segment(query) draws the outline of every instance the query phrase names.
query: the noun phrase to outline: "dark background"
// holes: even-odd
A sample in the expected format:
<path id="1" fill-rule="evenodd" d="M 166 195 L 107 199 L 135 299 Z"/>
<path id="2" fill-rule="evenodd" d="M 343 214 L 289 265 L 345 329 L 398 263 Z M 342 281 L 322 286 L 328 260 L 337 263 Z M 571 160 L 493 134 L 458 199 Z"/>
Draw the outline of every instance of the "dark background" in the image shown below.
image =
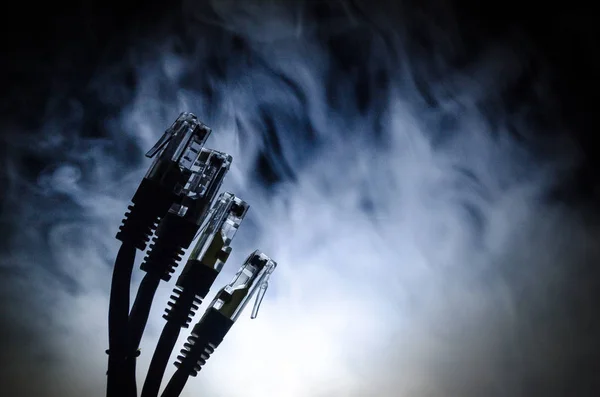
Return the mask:
<path id="1" fill-rule="evenodd" d="M 129 48 L 138 38 L 171 33 L 185 35 L 185 27 L 177 22 L 185 19 L 180 2 L 111 1 L 59 2 L 32 4 L 23 2 L 6 5 L 3 11 L 2 56 L 0 119 L 3 134 L 29 134 L 35 137 L 47 111 L 69 112 L 69 104 L 60 98 L 78 97 L 86 112 L 84 133 L 92 137 L 100 137 L 106 134 L 102 121 L 108 115 L 116 113 L 126 103 L 133 90 L 124 92 L 120 100 L 101 103 L 90 92 L 90 84 L 101 70 L 109 69 L 111 64 L 126 56 Z M 469 63 L 469 52 L 474 56 L 489 44 L 501 40 L 522 40 L 523 35 L 528 38 L 538 55 L 520 81 L 503 93 L 508 104 L 528 99 L 532 88 L 527 76 L 535 76 L 542 68 L 551 72 L 548 103 L 540 103 L 533 116 L 542 128 L 536 139 L 545 139 L 553 128 L 543 128 L 549 114 L 560 114 L 564 127 L 576 140 L 586 159 L 576 172 L 565 176 L 556 186 L 552 199 L 559 200 L 580 209 L 586 218 L 593 219 L 598 212 L 599 158 L 600 147 L 596 142 L 598 127 L 599 57 L 597 53 L 598 21 L 591 2 L 568 2 L 552 6 L 547 3 L 507 1 L 479 2 L 456 1 L 447 6 L 456 13 L 457 22 L 469 51 L 462 59 L 456 59 L 457 68 Z M 338 2 L 307 2 L 307 13 L 316 19 L 326 20 L 340 11 Z M 330 49 L 342 65 L 360 63 L 360 56 L 346 43 L 330 42 Z M 286 177 L 273 170 L 273 164 L 258 160 L 257 171 L 267 183 L 276 184 Z M 47 160 L 42 154 L 27 159 L 25 170 L 32 179 L 45 167 Z M 587 296 L 577 310 L 587 313 L 586 318 L 595 324 L 596 296 Z M 13 228 L 21 227 L 18 221 L 8 216 L 2 216 L 2 249 Z M 219 43 L 243 50 L 243 39 L 234 35 L 219 34 Z M 136 86 L 135 75 L 124 70 L 115 75 L 115 81 L 132 89 Z M 348 2 L 359 10 L 369 8 L 386 10 L 387 2 Z M 425 16 L 439 12 L 429 2 L 415 2 L 414 10 L 420 9 Z M 415 30 L 415 44 L 426 54 L 432 47 L 425 36 L 421 40 Z M 220 63 L 217 56 L 205 66 L 218 75 Z M 590 372 L 599 369 L 595 352 L 589 352 Z M 3 324 L 3 343 L 9 343 L 11 324 Z M 10 212 L 13 204 L 2 196 L 2 214 Z M 580 394 L 573 390 L 569 395 L 594 395 L 590 382 Z M 362 91 L 360 85 L 356 87 L 358 100 L 375 100 Z M 598 272 L 594 269 L 586 269 L 588 279 L 595 279 Z M 0 154 L 6 155 L 7 146 L 3 145 Z M 20 301 L 12 300 L 12 306 L 18 306 Z M 596 376 L 584 373 L 579 377 Z"/>
<path id="2" fill-rule="evenodd" d="M 60 2 L 30 6 L 23 4 L 13 4 L 5 10 L 2 43 L 4 57 L 0 83 L 3 89 L 0 111 L 3 122 L 29 126 L 32 131 L 38 126 L 49 97 L 79 97 L 88 111 L 94 112 L 85 131 L 92 136 L 103 136 L 101 122 L 93 123 L 119 107 L 120 103 L 113 103 L 114 109 L 104 104 L 100 107 L 89 94 L 89 84 L 97 73 L 126 55 L 128 49 L 138 38 L 176 34 L 185 35 L 185 19 L 181 2 L 112 1 Z M 559 113 L 585 154 L 587 164 L 561 188 L 561 198 L 594 201 L 598 160 L 594 132 L 599 128 L 595 110 L 598 103 L 598 57 L 595 38 L 598 30 L 592 6 L 585 2 L 574 1 L 554 6 L 533 1 L 496 1 L 483 3 L 457 0 L 453 2 L 416 2 L 410 9 L 426 18 L 430 14 L 443 13 L 439 5 L 443 4 L 454 14 L 468 52 L 456 61 L 457 66 L 469 64 L 469 51 L 473 57 L 492 42 L 528 39 L 538 58 L 551 73 L 552 107 L 540 105 L 537 117 L 539 123 L 544 123 L 544 112 Z M 340 13 L 339 1 L 308 1 L 305 6 L 312 18 L 324 21 Z M 506 101 L 516 103 L 527 98 L 530 89 L 526 73 L 517 84 L 505 93 Z M 347 44 L 330 42 L 330 51 L 339 54 L 340 63 L 355 64 L 360 58 Z M 349 1 L 349 8 L 384 13 L 391 2 L 377 1 L 371 2 Z M 415 43 L 425 51 L 433 47 L 427 37 L 419 38 L 419 32 L 415 32 Z M 123 86 L 135 87 L 134 77 L 121 72 L 118 77 Z M 230 46 L 243 48 L 243 38 L 224 35 Z M 532 77 L 538 72 L 540 65 L 530 64 L 528 72 Z M 206 66 L 218 74 L 219 59 Z"/>

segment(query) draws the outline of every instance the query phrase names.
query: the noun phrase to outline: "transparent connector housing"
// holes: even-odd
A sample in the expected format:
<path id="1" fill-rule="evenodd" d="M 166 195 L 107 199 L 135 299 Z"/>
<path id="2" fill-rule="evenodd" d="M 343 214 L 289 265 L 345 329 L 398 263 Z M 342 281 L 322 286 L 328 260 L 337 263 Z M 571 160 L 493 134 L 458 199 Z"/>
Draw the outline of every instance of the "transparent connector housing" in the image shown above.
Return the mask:
<path id="1" fill-rule="evenodd" d="M 230 251 L 229 246 L 249 208 L 248 204 L 231 193 L 225 192 L 220 194 L 211 211 L 212 215 L 202 228 L 198 239 L 190 255 L 189 260 L 197 260 L 205 265 L 214 268 L 218 273 L 222 268 Z"/>
<path id="2" fill-rule="evenodd" d="M 155 158 L 145 177 L 174 190 L 178 194 L 194 171 L 194 167 L 197 163 L 203 147 L 212 130 L 196 118 L 195 114 L 183 112 L 167 130 L 155 145 L 145 155 L 150 158 Z"/>
<path id="3" fill-rule="evenodd" d="M 212 194 L 213 196 L 219 188 L 227 171 L 228 171 L 233 159 L 229 154 L 210 149 L 202 149 L 198 157 L 196 162 L 192 168 L 193 173 L 184 187 L 183 192 L 187 197 L 195 199 L 205 197 Z"/>
<path id="4" fill-rule="evenodd" d="M 170 212 L 187 219 L 189 221 L 201 225 L 205 219 L 211 204 L 222 184 L 225 176 L 228 171 L 232 161 L 232 157 L 225 153 L 210 149 L 203 148 L 191 169 L 193 171 L 181 191 L 182 200 L 171 207 Z"/>
<path id="5" fill-rule="evenodd" d="M 243 310 L 255 293 L 259 292 L 252 313 L 252 318 L 256 318 L 261 303 L 268 286 L 268 279 L 275 269 L 278 263 L 256 249 L 247 259 L 238 271 L 231 282 L 219 291 L 209 308 L 213 308 L 225 316 L 233 321 L 237 320 Z"/>

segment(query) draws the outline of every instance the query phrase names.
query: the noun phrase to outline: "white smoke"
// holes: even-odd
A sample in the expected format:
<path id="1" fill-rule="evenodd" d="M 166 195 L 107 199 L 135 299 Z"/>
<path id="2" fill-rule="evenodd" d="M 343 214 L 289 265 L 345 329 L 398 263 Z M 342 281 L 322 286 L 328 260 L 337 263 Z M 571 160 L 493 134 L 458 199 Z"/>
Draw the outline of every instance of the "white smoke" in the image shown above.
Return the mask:
<path id="1" fill-rule="evenodd" d="M 214 2 L 210 5 L 186 4 L 188 35 L 195 41 L 192 53 L 177 51 L 178 37 L 141 43 L 119 67 L 135 67 L 136 86 L 133 100 L 115 117 L 104 121 L 111 136 L 105 140 L 77 139 L 30 188 L 41 197 L 59 201 L 48 209 L 47 247 L 32 251 L 27 245 L 45 247 L 36 231 L 13 250 L 12 260 L 31 272 L 19 285 L 36 287 L 36 308 L 45 315 L 32 322 L 47 335 L 41 381 L 29 382 L 18 365 L 9 374 L 25 395 L 102 395 L 104 390 L 107 338 L 106 323 L 111 262 L 118 245 L 113 238 L 128 201 L 148 164 L 141 156 L 181 111 L 192 111 L 214 130 L 209 146 L 230 153 L 235 160 L 224 187 L 250 203 L 250 213 L 234 241 L 234 252 L 214 288 L 226 283 L 247 254 L 258 247 L 279 263 L 257 321 L 242 317 L 196 379 L 190 379 L 183 395 L 238 396 L 379 396 L 450 397 L 531 395 L 528 382 L 542 382 L 570 360 L 568 347 L 558 346 L 562 333 L 553 330 L 560 318 L 535 319 L 558 305 L 568 268 L 599 257 L 592 240 L 597 233 L 573 218 L 568 208 L 550 204 L 543 197 L 578 158 L 564 134 L 545 143 L 544 152 L 513 137 L 512 130 L 528 136 L 532 126 L 494 100 L 524 69 L 524 50 L 499 42 L 466 69 L 452 68 L 444 59 L 461 48 L 449 19 L 427 30 L 442 44 L 434 60 L 415 52 L 403 24 L 411 25 L 405 10 L 385 21 L 383 11 L 370 17 L 373 29 L 347 3 L 337 3 L 339 14 L 321 27 L 307 16 L 304 7 L 280 2 Z M 338 72 L 324 40 L 355 32 L 371 34 L 372 43 L 360 57 L 369 72 L 382 69 L 390 77 L 380 91 L 369 75 L 371 101 L 366 111 L 358 111 L 351 74 Z M 45 129 L 46 149 L 77 136 L 85 113 L 79 104 L 68 119 L 50 114 Z M 163 286 L 156 299 L 138 367 L 142 376 L 163 323 L 161 316 L 171 285 Z M 283 182 L 269 189 L 256 176 L 256 159 L 265 148 Z M 93 92 L 107 103 L 120 94 L 107 75 L 97 77 Z M 214 30 L 240 36 L 246 48 L 235 51 L 213 37 Z M 38 229 L 42 209 L 28 207 L 19 213 Z M 424 75 L 437 106 L 427 106 L 418 81 Z M 279 155 L 266 146 L 271 122 L 281 146 Z M 67 275 L 76 290 L 68 291 L 55 275 Z M 222 63 L 220 78 L 208 65 L 216 59 Z M 30 151 L 13 139 L 15 153 Z"/>

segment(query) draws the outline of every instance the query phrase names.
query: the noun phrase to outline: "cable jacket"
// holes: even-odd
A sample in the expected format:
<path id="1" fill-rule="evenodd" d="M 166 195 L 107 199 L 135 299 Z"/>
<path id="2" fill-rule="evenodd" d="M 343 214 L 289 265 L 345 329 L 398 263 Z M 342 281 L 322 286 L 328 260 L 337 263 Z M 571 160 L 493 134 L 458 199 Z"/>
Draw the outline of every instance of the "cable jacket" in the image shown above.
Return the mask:
<path id="1" fill-rule="evenodd" d="M 109 307 L 109 351 L 108 349 L 109 359 L 107 377 L 107 397 L 114 397 L 120 395 L 123 385 L 122 371 L 124 362 L 127 355 L 128 333 L 129 297 L 131 278 L 135 259 L 136 247 L 132 244 L 124 242 L 119 249 L 115 262 L 112 279 Z"/>
<path id="2" fill-rule="evenodd" d="M 141 397 L 157 397 L 159 392 L 162 380 L 172 352 L 175 346 L 180 333 L 181 328 L 176 324 L 169 322 L 167 322 L 164 327 L 159 339 L 157 346 L 151 361 L 147 375 L 142 390 Z"/>
<path id="3" fill-rule="evenodd" d="M 179 397 L 188 379 L 188 374 L 183 371 L 178 369 L 168 383 L 163 393 L 162 393 L 161 397 Z"/>
<path id="4" fill-rule="evenodd" d="M 146 274 L 142 280 L 139 288 L 129 317 L 128 326 L 129 330 L 128 345 L 129 353 L 124 363 L 123 374 L 126 384 L 124 390 L 127 390 L 125 396 L 130 397 L 137 397 L 136 374 L 136 364 L 139 346 L 148 320 L 155 294 L 161 280 L 152 274 Z"/>
<path id="5" fill-rule="evenodd" d="M 158 288 L 160 281 L 160 279 L 151 274 L 146 274 L 141 281 L 133 306 L 129 315 L 129 323 L 130 335 L 129 339 L 131 348 L 136 350 L 139 346 L 148 320 L 155 294 Z"/>

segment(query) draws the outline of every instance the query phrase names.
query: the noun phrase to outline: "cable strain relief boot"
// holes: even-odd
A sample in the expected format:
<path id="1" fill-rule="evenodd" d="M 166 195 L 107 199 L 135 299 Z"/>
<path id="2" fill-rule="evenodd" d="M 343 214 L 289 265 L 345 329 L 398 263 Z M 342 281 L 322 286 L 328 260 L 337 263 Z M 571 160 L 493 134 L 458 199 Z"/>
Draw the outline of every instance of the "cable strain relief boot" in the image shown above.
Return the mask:
<path id="1" fill-rule="evenodd" d="M 170 207 L 177 197 L 174 193 L 163 188 L 154 181 L 144 178 L 140 184 L 131 201 L 134 204 L 129 206 L 118 232 L 116 238 L 125 243 L 130 243 L 140 250 L 145 250 L 150 237 L 156 228 L 159 221 L 168 211 Z"/>
<path id="2" fill-rule="evenodd" d="M 200 322 L 195 325 L 187 343 L 185 343 L 180 355 L 177 358 L 175 365 L 179 370 L 190 376 L 196 376 L 210 356 L 222 341 L 234 322 L 211 307 L 206 313 Z"/>
<path id="3" fill-rule="evenodd" d="M 162 317 L 168 322 L 181 328 L 189 328 L 189 325 L 196 311 L 202 303 L 202 298 L 195 295 L 189 291 L 186 290 L 179 287 L 175 287 L 169 301 L 167 303 L 167 307 Z"/>
<path id="4" fill-rule="evenodd" d="M 157 228 L 156 235 L 153 239 L 148 252 L 141 266 L 142 270 L 156 277 L 165 281 L 169 281 L 184 253 L 191 243 L 198 229 L 196 224 L 188 222 L 182 218 L 169 212 L 162 220 Z"/>
<path id="5" fill-rule="evenodd" d="M 176 284 L 176 286 L 204 299 L 208 293 L 214 282 L 219 274 L 218 270 L 210 266 L 206 265 L 201 261 L 196 259 L 189 259 L 178 278 Z"/>
<path id="6" fill-rule="evenodd" d="M 220 271 L 205 265 L 200 260 L 189 260 L 178 278 L 170 300 L 167 304 L 166 312 L 163 316 L 164 319 L 183 328 L 188 328 L 192 318 L 213 284 Z"/>

